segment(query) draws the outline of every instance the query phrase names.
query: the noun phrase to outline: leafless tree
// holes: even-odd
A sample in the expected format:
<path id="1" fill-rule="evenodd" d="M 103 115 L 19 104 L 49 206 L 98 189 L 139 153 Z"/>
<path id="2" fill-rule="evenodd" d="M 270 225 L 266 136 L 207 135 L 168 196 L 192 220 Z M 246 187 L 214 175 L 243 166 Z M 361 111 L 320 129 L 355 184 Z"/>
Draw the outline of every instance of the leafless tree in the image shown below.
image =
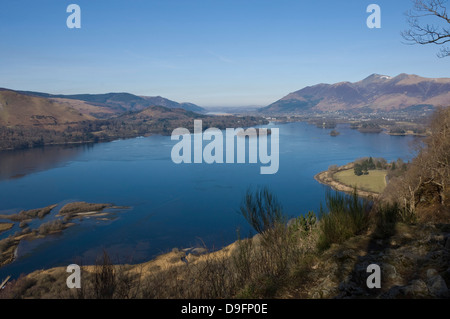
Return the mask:
<path id="1" fill-rule="evenodd" d="M 398 204 L 405 216 L 420 215 L 416 210 L 420 207 L 430 207 L 435 204 L 439 204 L 441 208 L 444 208 L 444 214 L 449 206 L 448 198 L 450 193 L 449 189 L 450 181 L 450 107 L 438 108 L 432 118 L 430 124 L 431 135 L 424 140 L 422 145 L 418 150 L 418 154 L 412 161 L 408 167 L 407 171 L 391 180 L 382 196 L 383 199 L 389 202 Z M 447 215 L 443 215 L 439 217 L 445 217 Z"/>
<path id="2" fill-rule="evenodd" d="M 445 205 L 448 186 L 450 182 L 450 107 L 446 108 L 441 108 L 436 111 L 431 122 L 431 127 L 432 135 L 427 140 L 427 151 L 424 156 L 428 156 L 427 165 L 425 167 L 427 171 L 428 181 L 426 181 L 439 189 L 439 197 L 442 205 Z"/>
<path id="3" fill-rule="evenodd" d="M 447 13 L 448 1 L 446 0 L 413 0 L 414 5 L 413 8 L 406 13 L 410 27 L 411 28 L 401 33 L 402 37 L 410 44 L 420 44 L 424 45 L 431 44 L 441 45 L 443 46 L 438 54 L 438 57 L 443 57 L 450 56 L 450 48 L 446 44 L 450 42 L 450 18 Z"/>

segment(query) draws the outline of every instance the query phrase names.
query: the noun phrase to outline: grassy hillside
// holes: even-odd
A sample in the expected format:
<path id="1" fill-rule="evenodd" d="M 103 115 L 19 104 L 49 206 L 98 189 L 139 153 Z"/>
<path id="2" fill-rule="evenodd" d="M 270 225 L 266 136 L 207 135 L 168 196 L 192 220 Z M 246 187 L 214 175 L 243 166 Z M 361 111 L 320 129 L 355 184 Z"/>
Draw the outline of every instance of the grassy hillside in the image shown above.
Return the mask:
<path id="1" fill-rule="evenodd" d="M 351 187 L 356 187 L 361 190 L 366 190 L 372 192 L 378 193 L 382 193 L 386 186 L 386 182 L 387 170 L 369 170 L 369 174 L 367 175 L 356 176 L 353 169 L 349 169 L 338 172 L 334 174 L 334 179 L 342 183 Z"/>
<path id="2" fill-rule="evenodd" d="M 78 111 L 57 101 L 50 100 L 45 98 L 29 96 L 18 93 L 14 91 L 0 89 L 0 125 L 7 126 L 38 126 L 55 128 L 61 125 L 66 125 L 83 121 L 95 119 L 91 116 L 86 114 L 82 114 Z"/>

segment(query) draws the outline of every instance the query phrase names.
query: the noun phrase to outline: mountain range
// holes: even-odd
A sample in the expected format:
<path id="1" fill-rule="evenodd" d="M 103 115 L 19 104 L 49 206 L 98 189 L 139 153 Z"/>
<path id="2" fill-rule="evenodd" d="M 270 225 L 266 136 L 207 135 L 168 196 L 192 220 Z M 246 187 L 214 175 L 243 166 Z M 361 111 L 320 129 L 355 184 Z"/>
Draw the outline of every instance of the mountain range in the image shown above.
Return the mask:
<path id="1" fill-rule="evenodd" d="M 250 127 L 268 123 L 263 117 L 247 116 L 215 116 L 198 113 L 190 110 L 203 111 L 201 107 L 188 103 L 179 103 L 160 97 L 143 97 L 125 93 L 115 93 L 92 95 L 88 94 L 72 95 L 53 95 L 44 93 L 12 90 L 0 88 L 0 150 L 27 148 L 48 145 L 109 141 L 119 138 L 128 138 L 153 134 L 170 135 L 173 130 L 178 127 L 192 128 L 195 119 L 203 119 L 204 128 L 215 127 L 222 129 L 239 126 Z"/>
<path id="2" fill-rule="evenodd" d="M 285 114 L 346 111 L 350 112 L 373 113 L 425 109 L 450 105 L 450 78 L 426 78 L 415 75 L 403 74 L 394 77 L 377 74 L 373 74 L 359 82 L 341 82 L 333 84 L 319 84 L 307 87 L 289 94 L 259 111 L 266 114 Z"/>
<path id="3" fill-rule="evenodd" d="M 160 96 L 153 97 L 143 96 L 139 96 L 128 93 L 87 94 L 65 95 L 54 95 L 46 93 L 26 91 L 17 91 L 17 92 L 25 95 L 42 97 L 63 103 L 79 111 L 84 114 L 89 114 L 98 117 L 108 117 L 111 115 L 116 115 L 130 111 L 141 111 L 151 106 L 163 106 L 169 108 L 180 108 L 189 111 L 200 113 L 206 111 L 201 107 L 191 103 L 179 103 Z"/>

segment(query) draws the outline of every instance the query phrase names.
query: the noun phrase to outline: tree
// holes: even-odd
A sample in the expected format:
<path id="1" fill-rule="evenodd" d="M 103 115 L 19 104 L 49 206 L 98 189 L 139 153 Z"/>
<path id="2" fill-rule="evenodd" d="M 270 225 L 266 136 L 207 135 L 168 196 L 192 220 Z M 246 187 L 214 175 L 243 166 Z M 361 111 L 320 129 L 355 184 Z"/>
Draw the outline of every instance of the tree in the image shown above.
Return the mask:
<path id="1" fill-rule="evenodd" d="M 376 168 L 378 169 L 382 169 L 383 168 L 381 163 L 382 162 L 378 161 L 376 163 Z"/>
<path id="2" fill-rule="evenodd" d="M 268 188 L 265 187 L 261 189 L 257 189 L 254 193 L 249 189 L 240 208 L 240 212 L 247 221 L 257 232 L 261 234 L 280 225 L 286 225 L 287 219 L 282 210 L 282 208 L 276 197 L 270 192 Z"/>
<path id="3" fill-rule="evenodd" d="M 376 169 L 376 166 L 374 162 L 372 157 L 370 157 L 368 161 L 368 163 L 367 167 L 369 170 L 373 170 Z"/>
<path id="4" fill-rule="evenodd" d="M 436 204 L 439 204 L 442 209 L 433 209 L 434 213 L 444 212 L 443 217 L 448 219 L 445 214 L 445 210 L 450 214 L 448 201 L 450 178 L 450 107 L 445 108 L 438 108 L 433 116 L 430 126 L 431 135 L 425 139 L 423 144 L 418 150 L 418 154 L 407 167 L 406 172 L 402 172 L 398 177 L 392 179 L 389 183 L 382 197 L 390 198 L 402 206 L 408 214 L 416 214 L 417 207 L 424 207 Z M 396 162 L 392 162 L 393 168 Z"/>
<path id="5" fill-rule="evenodd" d="M 356 176 L 360 176 L 363 175 L 363 170 L 361 165 L 359 164 L 355 164 L 354 169 L 354 173 Z"/>
<path id="6" fill-rule="evenodd" d="M 425 162 L 424 169 L 425 176 L 424 183 L 434 185 L 439 191 L 439 198 L 442 205 L 445 205 L 446 196 L 448 185 L 450 182 L 450 107 L 445 108 L 439 108 L 434 115 L 431 122 L 431 130 L 432 134 L 427 138 L 425 147 L 418 157 L 423 157 L 422 161 Z"/>
<path id="7" fill-rule="evenodd" d="M 404 39 L 410 44 L 418 44 L 425 45 L 430 44 L 441 45 L 443 46 L 437 56 L 442 58 L 450 55 L 450 48 L 445 44 L 450 42 L 450 18 L 447 12 L 447 0 L 413 0 L 414 5 L 413 9 L 407 12 L 408 22 L 410 28 L 401 34 Z"/>

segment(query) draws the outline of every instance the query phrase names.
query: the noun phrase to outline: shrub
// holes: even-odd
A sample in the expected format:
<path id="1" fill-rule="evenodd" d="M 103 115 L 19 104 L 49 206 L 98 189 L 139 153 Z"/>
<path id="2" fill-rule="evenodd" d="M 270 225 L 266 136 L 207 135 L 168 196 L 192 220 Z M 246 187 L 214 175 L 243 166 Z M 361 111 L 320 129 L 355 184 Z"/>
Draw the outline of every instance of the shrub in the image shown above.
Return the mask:
<path id="1" fill-rule="evenodd" d="M 64 229 L 65 225 L 65 223 L 60 220 L 53 220 L 55 221 L 50 221 L 46 223 L 41 224 L 39 228 L 38 229 L 39 234 L 42 235 L 46 235 L 52 232 L 58 232 Z"/>
<path id="2" fill-rule="evenodd" d="M 117 286 L 116 279 L 116 273 L 114 268 L 108 255 L 105 250 L 103 254 L 102 258 L 98 259 L 96 263 L 94 277 L 94 291 L 96 299 L 112 299 Z"/>
<path id="3" fill-rule="evenodd" d="M 241 213 L 247 221 L 259 234 L 273 228 L 278 224 L 286 224 L 287 220 L 286 216 L 282 213 L 282 208 L 275 196 L 265 187 L 261 189 L 257 189 L 253 194 L 249 189 L 247 192 L 244 201 L 240 209 Z"/>
<path id="4" fill-rule="evenodd" d="M 319 221 L 320 234 L 318 244 L 318 249 L 321 251 L 328 249 L 333 243 L 339 244 L 353 236 L 367 230 L 369 223 L 369 215 L 368 214 L 370 206 L 369 201 L 359 198 L 355 189 L 352 195 L 343 194 L 335 191 L 333 195 L 329 190 L 326 195 L 326 205 L 328 212 L 325 212 L 322 205 L 320 211 L 320 223 Z"/>
<path id="5" fill-rule="evenodd" d="M 10 237 L 8 237 L 0 241 L 0 253 L 4 252 L 5 251 L 14 244 L 15 241 Z"/>

